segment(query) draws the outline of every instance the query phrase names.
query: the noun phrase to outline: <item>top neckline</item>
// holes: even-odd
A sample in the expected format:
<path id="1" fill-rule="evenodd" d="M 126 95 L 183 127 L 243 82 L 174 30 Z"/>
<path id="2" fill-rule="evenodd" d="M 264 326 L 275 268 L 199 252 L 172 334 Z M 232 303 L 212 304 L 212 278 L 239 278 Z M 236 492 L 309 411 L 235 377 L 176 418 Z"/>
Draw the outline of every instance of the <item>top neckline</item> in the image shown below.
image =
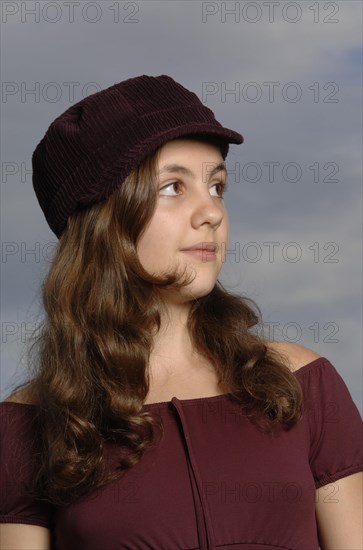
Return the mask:
<path id="1" fill-rule="evenodd" d="M 186 405 L 201 402 L 217 401 L 221 400 L 226 399 L 232 394 L 228 393 L 224 393 L 213 396 L 192 398 L 184 399 L 180 399 L 174 396 L 168 401 L 157 402 L 151 403 L 147 403 L 143 405 L 142 409 L 146 409 L 156 407 L 163 407 L 167 406 L 171 403 L 176 402 L 181 403 Z M 325 357 L 321 356 L 317 358 L 293 372 L 296 376 L 300 376 L 303 374 L 318 362 L 324 361 L 328 361 Z"/>
<path id="2" fill-rule="evenodd" d="M 168 401 L 157 402 L 149 403 L 145 403 L 140 410 L 144 410 L 161 407 L 164 408 L 175 402 L 187 405 L 193 403 L 197 404 L 201 402 L 217 401 L 221 400 L 226 399 L 232 394 L 229 393 L 225 393 L 216 395 L 212 396 L 183 399 L 180 399 L 174 396 Z M 292 372 L 297 376 L 302 375 L 318 362 L 327 362 L 328 360 L 324 356 L 319 356 L 319 357 L 310 362 L 303 366 Z M 6 404 L 19 405 L 25 407 L 37 407 L 36 404 L 14 402 L 12 401 L 4 401 L 0 403 L 0 405 Z"/>

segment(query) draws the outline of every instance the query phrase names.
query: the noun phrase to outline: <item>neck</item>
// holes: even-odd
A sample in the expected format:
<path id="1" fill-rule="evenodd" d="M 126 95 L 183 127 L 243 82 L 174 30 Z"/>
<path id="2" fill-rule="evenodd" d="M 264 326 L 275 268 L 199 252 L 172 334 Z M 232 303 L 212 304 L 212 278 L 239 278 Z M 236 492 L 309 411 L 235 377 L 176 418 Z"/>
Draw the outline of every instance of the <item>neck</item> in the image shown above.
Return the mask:
<path id="1" fill-rule="evenodd" d="M 188 315 L 190 308 L 190 304 L 174 304 L 167 305 L 161 315 L 161 324 L 159 332 L 154 337 L 152 353 L 154 355 L 158 354 L 164 356 L 168 356 L 175 358 L 176 354 L 179 358 L 192 350 L 192 347 L 187 326 Z"/>
<path id="2" fill-rule="evenodd" d="M 160 330 L 154 338 L 153 345 L 149 360 L 149 391 L 148 398 L 150 402 L 168 400 L 170 395 L 185 391 L 187 395 L 214 395 L 222 390 L 218 384 L 214 367 L 209 360 L 196 351 L 191 342 L 188 329 L 188 315 L 191 303 L 170 306 L 162 316 Z"/>

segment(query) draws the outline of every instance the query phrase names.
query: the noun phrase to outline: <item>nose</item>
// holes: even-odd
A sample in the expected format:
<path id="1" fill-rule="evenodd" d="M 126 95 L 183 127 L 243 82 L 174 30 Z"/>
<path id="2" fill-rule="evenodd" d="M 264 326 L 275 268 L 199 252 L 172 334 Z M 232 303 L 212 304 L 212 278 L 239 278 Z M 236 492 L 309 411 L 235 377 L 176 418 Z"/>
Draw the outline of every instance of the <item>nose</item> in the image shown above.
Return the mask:
<path id="1" fill-rule="evenodd" d="M 215 196 L 211 195 L 208 189 L 201 191 L 201 190 L 197 192 L 193 202 L 191 220 L 193 227 L 196 228 L 204 224 L 209 224 L 216 230 L 222 222 L 224 217 L 226 214 L 223 200 Z"/>

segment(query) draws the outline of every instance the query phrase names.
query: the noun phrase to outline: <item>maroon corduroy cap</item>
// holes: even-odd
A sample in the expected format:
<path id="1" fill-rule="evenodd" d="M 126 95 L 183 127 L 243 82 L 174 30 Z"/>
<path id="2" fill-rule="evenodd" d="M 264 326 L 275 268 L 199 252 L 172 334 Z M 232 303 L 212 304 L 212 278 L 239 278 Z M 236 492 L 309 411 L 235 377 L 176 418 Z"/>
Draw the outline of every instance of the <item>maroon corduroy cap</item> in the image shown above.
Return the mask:
<path id="1" fill-rule="evenodd" d="M 214 137 L 220 142 L 223 159 L 227 156 L 229 143 L 240 144 L 244 141 L 242 135 L 221 125 L 215 118 L 213 112 L 202 103 L 197 96 L 166 75 L 154 77 L 143 75 L 119 83 L 85 98 L 68 109 L 51 124 L 42 140 L 35 149 L 32 159 L 34 189 L 49 226 L 59 239 L 65 227 L 69 216 L 77 210 L 100 202 L 109 197 L 124 180 L 146 157 L 168 141 L 184 136 L 200 135 Z"/>

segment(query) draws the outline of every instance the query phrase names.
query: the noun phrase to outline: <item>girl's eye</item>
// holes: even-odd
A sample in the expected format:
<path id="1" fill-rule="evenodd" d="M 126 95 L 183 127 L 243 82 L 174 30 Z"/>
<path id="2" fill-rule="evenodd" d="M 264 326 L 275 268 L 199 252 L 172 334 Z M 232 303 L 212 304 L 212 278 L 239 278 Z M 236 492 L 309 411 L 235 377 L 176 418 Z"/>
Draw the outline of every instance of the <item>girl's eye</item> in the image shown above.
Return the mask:
<path id="1" fill-rule="evenodd" d="M 159 194 L 166 196 L 178 196 L 180 193 L 180 182 L 176 181 L 173 181 L 159 188 Z M 227 188 L 227 182 L 219 182 L 214 184 L 210 188 L 210 190 L 214 190 L 213 192 L 211 191 L 211 195 L 223 199 L 223 195 Z"/>
<path id="2" fill-rule="evenodd" d="M 179 182 L 175 181 L 170 183 L 169 183 L 159 189 L 159 193 L 162 195 L 169 196 L 175 196 L 179 194 L 180 193 L 173 193 L 178 186 L 179 186 Z"/>
<path id="3" fill-rule="evenodd" d="M 217 193 L 212 195 L 223 199 L 224 192 L 227 190 L 227 182 L 219 182 L 213 185 L 212 185 L 210 189 L 211 189 L 215 188 L 216 192 Z"/>

